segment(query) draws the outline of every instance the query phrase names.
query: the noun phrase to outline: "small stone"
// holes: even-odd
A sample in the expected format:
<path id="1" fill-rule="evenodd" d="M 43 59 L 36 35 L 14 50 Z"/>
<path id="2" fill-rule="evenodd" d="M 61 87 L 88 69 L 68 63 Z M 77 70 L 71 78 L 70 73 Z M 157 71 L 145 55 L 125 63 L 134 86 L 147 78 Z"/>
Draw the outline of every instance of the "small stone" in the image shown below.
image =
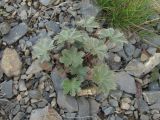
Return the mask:
<path id="1" fill-rule="evenodd" d="M 121 101 L 121 109 L 128 110 L 129 110 L 130 106 L 130 104 L 128 104 L 132 101 L 128 98 L 123 98 Z"/>
<path id="2" fill-rule="evenodd" d="M 148 102 L 148 104 L 152 104 L 160 100 L 160 91 L 147 91 L 149 92 L 145 91 L 147 92 L 143 92 L 143 96 L 146 102 Z"/>
<path id="3" fill-rule="evenodd" d="M 43 68 L 41 68 L 38 60 L 34 61 L 31 65 L 31 67 L 30 65 L 26 72 L 26 74 L 29 74 L 27 75 L 31 74 L 35 74 L 43 70 L 41 69 Z"/>
<path id="4" fill-rule="evenodd" d="M 125 72 L 118 72 L 120 73 L 116 73 L 116 82 L 120 88 L 122 90 L 128 93 L 135 94 L 136 92 L 136 86 L 134 78 L 127 73 Z"/>
<path id="5" fill-rule="evenodd" d="M 142 74 L 144 70 L 144 66 L 145 68 L 144 64 L 143 64 L 137 60 L 135 59 L 133 59 L 133 60 L 129 62 L 125 69 L 129 74 L 135 76 L 136 77 L 140 77 Z"/>
<path id="6" fill-rule="evenodd" d="M 18 114 L 12 119 L 15 120 L 22 120 L 24 118 L 25 114 L 26 113 L 20 112 L 16 113 Z"/>
<path id="7" fill-rule="evenodd" d="M 96 116 L 99 111 L 100 104 L 95 100 L 94 99 L 90 99 L 88 100 L 90 104 L 90 113 L 92 116 Z"/>
<path id="8" fill-rule="evenodd" d="M 146 100 L 145 102 L 141 97 L 138 101 L 139 102 L 139 106 L 137 107 L 139 107 L 139 111 L 142 113 L 148 112 L 149 111 L 149 107 L 147 103 L 146 104 Z M 136 100 L 136 102 L 137 102 L 137 101 Z"/>
<path id="9" fill-rule="evenodd" d="M 0 80 L 3 76 L 3 70 L 1 69 L 1 65 L 0 67 Z M 1 60 L 0 62 L 1 64 Z"/>
<path id="10" fill-rule="evenodd" d="M 152 110 L 158 110 L 159 112 L 160 108 L 160 102 L 159 101 L 154 104 L 148 107 Z"/>
<path id="11" fill-rule="evenodd" d="M 139 49 L 137 48 L 134 52 L 133 57 L 135 58 L 139 57 L 141 53 L 141 49 Z"/>
<path id="12" fill-rule="evenodd" d="M 0 24 L 0 32 L 3 34 L 1 35 L 7 34 L 10 30 L 10 25 L 8 23 L 4 22 Z"/>
<path id="13" fill-rule="evenodd" d="M 45 100 L 38 102 L 38 108 L 42 108 L 46 106 L 48 102 Z"/>
<path id="14" fill-rule="evenodd" d="M 49 5 L 51 0 L 39 0 L 39 1 L 42 5 L 47 6 Z"/>
<path id="15" fill-rule="evenodd" d="M 54 107 L 55 107 L 56 103 L 56 99 L 54 97 L 53 100 L 51 102 L 51 106 Z"/>
<path id="16" fill-rule="evenodd" d="M 142 53 L 141 56 L 141 58 L 140 58 L 142 62 L 144 62 L 148 60 L 149 59 L 148 55 L 147 55 L 144 53 Z"/>
<path id="17" fill-rule="evenodd" d="M 17 104 L 13 110 L 12 109 L 12 114 L 15 115 L 19 112 L 21 108 L 19 104 L 18 105 Z"/>
<path id="18" fill-rule="evenodd" d="M 22 20 L 26 20 L 27 18 L 27 14 L 26 10 L 22 10 L 19 15 L 21 19 Z"/>
<path id="19" fill-rule="evenodd" d="M 113 99 L 109 99 L 109 104 L 114 107 L 118 107 L 118 101 L 117 101 Z"/>
<path id="20" fill-rule="evenodd" d="M 58 33 L 60 32 L 60 25 L 57 23 L 53 21 L 49 21 L 45 23 L 46 27 L 48 31 L 52 31 L 57 34 Z"/>
<path id="21" fill-rule="evenodd" d="M 159 83 L 155 81 L 156 82 L 153 82 L 148 85 L 149 91 L 159 91 L 160 89 Z"/>
<path id="22" fill-rule="evenodd" d="M 116 62 L 120 62 L 121 60 L 121 58 L 117 55 L 115 53 L 114 60 Z"/>
<path id="23" fill-rule="evenodd" d="M 41 93 L 39 92 L 41 91 L 35 90 L 30 90 L 28 93 L 29 97 L 33 99 L 41 99 L 42 97 Z"/>
<path id="24" fill-rule="evenodd" d="M 19 91 L 26 91 L 27 89 L 25 83 L 25 81 L 24 80 L 20 80 L 19 83 Z"/>
<path id="25" fill-rule="evenodd" d="M 153 120 L 157 120 L 160 119 L 160 114 L 154 114 L 153 116 Z"/>
<path id="26" fill-rule="evenodd" d="M 22 62 L 21 62 L 17 53 L 16 50 L 8 48 L 6 48 L 3 53 L 2 59 L 1 62 L 1 67 L 4 73 L 9 77 L 16 76 L 20 75 L 21 72 Z"/>
<path id="27" fill-rule="evenodd" d="M 106 116 L 112 114 L 113 114 L 115 109 L 113 107 L 109 107 L 103 110 L 103 111 Z"/>
<path id="28" fill-rule="evenodd" d="M 27 113 L 31 113 L 32 109 L 32 108 L 33 107 L 29 106 L 26 111 Z"/>
<path id="29" fill-rule="evenodd" d="M 148 53 L 152 55 L 154 55 L 156 53 L 157 49 L 158 48 L 153 47 L 149 47 L 147 50 Z"/>
<path id="30" fill-rule="evenodd" d="M 141 114 L 143 115 L 140 116 L 140 120 L 150 120 L 149 117 L 149 116 Z"/>
<path id="31" fill-rule="evenodd" d="M 124 44 L 124 50 L 127 56 L 132 56 L 133 55 L 135 50 L 135 46 L 133 46 L 133 45 L 129 43 L 130 44 Z"/>
<path id="32" fill-rule="evenodd" d="M 8 98 L 12 98 L 13 96 L 13 81 L 11 80 L 9 81 L 4 81 L 4 82 L 0 84 L 1 88 L 1 92 L 4 93 L 4 97 Z"/>
<path id="33" fill-rule="evenodd" d="M 110 96 L 118 101 L 119 101 L 122 96 L 123 92 L 119 90 L 114 90 L 110 92 Z"/>
<path id="34" fill-rule="evenodd" d="M 8 34 L 7 34 L 3 37 L 3 41 L 10 45 L 14 43 L 27 33 L 28 29 L 28 26 L 24 23 L 20 23 L 20 24 L 14 27 L 10 30 Z"/>

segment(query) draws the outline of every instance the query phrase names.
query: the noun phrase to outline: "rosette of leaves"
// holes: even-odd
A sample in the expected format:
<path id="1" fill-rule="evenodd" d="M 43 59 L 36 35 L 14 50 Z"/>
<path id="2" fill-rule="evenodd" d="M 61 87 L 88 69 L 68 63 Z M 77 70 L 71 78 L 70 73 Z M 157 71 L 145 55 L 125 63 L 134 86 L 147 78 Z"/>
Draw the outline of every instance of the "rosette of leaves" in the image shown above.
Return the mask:
<path id="1" fill-rule="evenodd" d="M 33 47 L 33 49 L 32 54 L 34 58 L 38 58 L 38 59 L 41 63 L 47 61 L 49 61 L 50 60 L 49 51 L 53 49 L 54 48 L 53 43 L 55 41 L 51 40 L 51 38 L 47 36 L 47 37 L 40 38 L 37 42 Z"/>

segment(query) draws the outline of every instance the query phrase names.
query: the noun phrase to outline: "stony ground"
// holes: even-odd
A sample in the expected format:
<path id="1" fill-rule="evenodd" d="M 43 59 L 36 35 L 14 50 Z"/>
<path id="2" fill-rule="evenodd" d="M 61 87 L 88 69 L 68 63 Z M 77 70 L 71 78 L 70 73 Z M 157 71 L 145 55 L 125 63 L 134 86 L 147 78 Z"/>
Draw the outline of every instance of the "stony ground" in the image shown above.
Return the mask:
<path id="1" fill-rule="evenodd" d="M 160 88 L 159 84 L 160 76 L 159 71 L 160 55 L 158 46 L 160 46 L 160 37 L 151 37 L 146 39 L 151 40 L 151 44 L 147 44 L 134 33 L 128 33 L 128 39 L 129 43 L 122 46 L 118 46 L 110 51 L 106 60 L 111 69 L 116 72 L 116 81 L 118 86 L 117 90 L 112 91 L 108 94 L 101 94 L 89 96 L 73 97 L 64 94 L 60 89 L 60 81 L 63 79 L 49 66 L 39 66 L 36 60 L 33 59 L 31 55 L 32 47 L 36 42 L 40 36 L 48 35 L 52 37 L 61 31 L 62 26 L 75 27 L 75 21 L 80 19 L 82 16 L 91 15 L 95 15 L 98 13 L 98 9 L 87 2 L 83 3 L 79 1 L 74 1 L 68 0 L 64 1 L 60 0 L 48 0 L 0 0 L 0 65 L 1 63 L 0 72 L 0 120 L 160 120 Z M 160 34 L 160 22 L 158 24 L 150 28 L 159 32 Z M 159 15 L 153 17 L 160 17 Z M 151 80 L 154 78 L 155 81 Z"/>

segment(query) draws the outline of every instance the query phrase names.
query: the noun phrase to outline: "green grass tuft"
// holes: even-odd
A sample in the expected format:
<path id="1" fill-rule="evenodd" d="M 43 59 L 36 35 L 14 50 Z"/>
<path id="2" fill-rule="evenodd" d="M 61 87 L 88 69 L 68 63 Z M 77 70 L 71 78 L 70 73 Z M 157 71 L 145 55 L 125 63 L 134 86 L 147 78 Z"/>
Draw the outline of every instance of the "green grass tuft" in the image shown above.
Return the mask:
<path id="1" fill-rule="evenodd" d="M 153 11 L 150 6 L 150 4 L 151 0 L 96 0 L 98 5 L 99 5 L 106 14 L 105 13 L 105 18 L 109 24 L 113 27 L 121 28 L 123 28 L 121 29 L 130 27 L 134 25 L 138 25 L 146 21 L 149 15 L 150 15 L 154 12 Z"/>

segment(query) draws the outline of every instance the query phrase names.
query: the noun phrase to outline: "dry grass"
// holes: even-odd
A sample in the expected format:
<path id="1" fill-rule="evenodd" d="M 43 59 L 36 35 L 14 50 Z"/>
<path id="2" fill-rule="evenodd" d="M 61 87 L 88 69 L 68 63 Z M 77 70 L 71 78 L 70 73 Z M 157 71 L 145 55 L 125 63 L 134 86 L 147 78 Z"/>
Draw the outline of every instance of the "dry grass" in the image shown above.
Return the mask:
<path id="1" fill-rule="evenodd" d="M 160 0 L 152 0 L 151 3 L 152 8 L 157 12 L 160 14 Z"/>

